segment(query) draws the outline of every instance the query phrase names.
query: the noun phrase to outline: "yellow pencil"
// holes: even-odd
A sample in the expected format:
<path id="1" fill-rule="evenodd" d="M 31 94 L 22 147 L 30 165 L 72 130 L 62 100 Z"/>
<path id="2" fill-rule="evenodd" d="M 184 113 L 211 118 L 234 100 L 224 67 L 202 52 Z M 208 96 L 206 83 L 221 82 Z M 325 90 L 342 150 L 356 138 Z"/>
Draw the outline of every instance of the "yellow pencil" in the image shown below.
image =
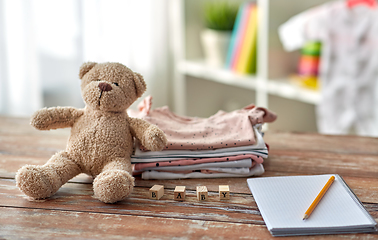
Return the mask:
<path id="1" fill-rule="evenodd" d="M 303 220 L 308 219 L 310 215 L 314 209 L 320 201 L 331 185 L 334 182 L 335 178 L 336 177 L 332 176 L 330 178 L 322 189 L 318 195 L 307 210 L 304 215 Z"/>

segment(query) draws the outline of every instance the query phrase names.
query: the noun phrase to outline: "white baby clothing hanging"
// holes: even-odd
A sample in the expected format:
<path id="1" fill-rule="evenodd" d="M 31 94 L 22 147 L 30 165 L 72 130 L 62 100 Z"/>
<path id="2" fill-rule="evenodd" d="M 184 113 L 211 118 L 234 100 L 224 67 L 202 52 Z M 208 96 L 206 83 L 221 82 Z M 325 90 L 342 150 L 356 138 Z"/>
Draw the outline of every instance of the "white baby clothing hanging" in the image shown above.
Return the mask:
<path id="1" fill-rule="evenodd" d="M 378 7 L 374 8 L 361 4 L 349 8 L 346 1 L 333 1 L 308 10 L 291 18 L 279 28 L 279 34 L 285 49 L 289 51 L 301 48 L 307 41 L 312 40 L 321 41 L 323 45 L 320 65 L 321 93 L 321 101 L 317 107 L 317 120 L 319 132 L 327 134 L 349 134 L 352 128 L 356 134 L 367 136 L 378 136 L 378 92 L 377 88 L 378 74 Z"/>

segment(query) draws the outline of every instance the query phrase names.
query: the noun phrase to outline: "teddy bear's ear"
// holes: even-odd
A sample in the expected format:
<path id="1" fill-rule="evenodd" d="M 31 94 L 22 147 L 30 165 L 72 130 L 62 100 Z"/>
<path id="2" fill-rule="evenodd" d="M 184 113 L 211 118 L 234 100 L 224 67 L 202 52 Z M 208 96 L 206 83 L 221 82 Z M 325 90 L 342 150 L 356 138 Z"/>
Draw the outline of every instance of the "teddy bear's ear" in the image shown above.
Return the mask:
<path id="1" fill-rule="evenodd" d="M 79 77 L 81 79 L 83 78 L 85 74 L 89 72 L 97 63 L 95 62 L 85 62 L 87 63 L 83 63 L 80 68 Z"/>
<path id="2" fill-rule="evenodd" d="M 136 93 L 138 98 L 142 96 L 146 89 L 146 84 L 144 80 L 142 75 L 138 73 L 135 73 L 134 71 L 134 80 L 136 88 Z"/>

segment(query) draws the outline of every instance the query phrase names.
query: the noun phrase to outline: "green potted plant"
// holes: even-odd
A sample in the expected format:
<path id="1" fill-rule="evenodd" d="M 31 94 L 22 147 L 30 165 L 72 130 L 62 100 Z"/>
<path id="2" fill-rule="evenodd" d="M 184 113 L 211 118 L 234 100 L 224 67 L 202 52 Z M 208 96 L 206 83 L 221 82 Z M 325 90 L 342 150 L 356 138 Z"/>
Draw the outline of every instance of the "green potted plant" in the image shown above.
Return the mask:
<path id="1" fill-rule="evenodd" d="M 239 6 L 237 4 L 226 1 L 211 1 L 205 3 L 203 8 L 204 12 L 205 29 L 201 33 L 201 37 L 206 63 L 212 66 L 219 67 L 224 66 L 228 48 L 230 41 L 231 35 L 238 10 Z"/>

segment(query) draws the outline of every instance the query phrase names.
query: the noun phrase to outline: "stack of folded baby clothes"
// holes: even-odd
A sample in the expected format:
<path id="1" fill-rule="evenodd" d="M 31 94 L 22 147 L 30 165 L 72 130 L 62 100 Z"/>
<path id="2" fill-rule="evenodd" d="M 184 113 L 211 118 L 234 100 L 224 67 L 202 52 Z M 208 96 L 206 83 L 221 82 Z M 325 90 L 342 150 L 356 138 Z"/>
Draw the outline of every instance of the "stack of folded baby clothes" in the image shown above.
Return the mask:
<path id="1" fill-rule="evenodd" d="M 157 126 L 164 131 L 167 137 L 168 143 L 165 149 L 159 152 L 147 151 L 137 142 L 134 153 L 131 158 L 134 168 L 134 175 L 141 175 L 142 179 L 174 179 L 197 178 L 242 177 L 261 175 L 264 171 L 262 164 L 264 158 L 268 157 L 268 149 L 263 139 L 261 128 L 263 123 L 272 122 L 276 119 L 276 115 L 268 110 L 250 105 L 242 109 L 230 112 L 221 111 L 208 118 L 186 117 L 176 115 L 170 111 L 168 107 L 163 107 L 151 110 L 151 97 L 147 97 L 139 106 L 139 112 L 128 111 L 131 117 L 139 117 Z"/>

